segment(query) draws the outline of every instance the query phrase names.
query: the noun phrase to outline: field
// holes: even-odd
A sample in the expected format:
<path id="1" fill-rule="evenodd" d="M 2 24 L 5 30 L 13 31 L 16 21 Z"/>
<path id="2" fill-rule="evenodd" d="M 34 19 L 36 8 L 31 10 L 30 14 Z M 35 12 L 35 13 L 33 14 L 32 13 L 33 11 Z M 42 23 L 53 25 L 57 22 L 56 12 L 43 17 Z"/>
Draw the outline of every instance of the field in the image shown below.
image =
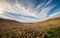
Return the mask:
<path id="1" fill-rule="evenodd" d="M 55 18 L 46 20 L 41 22 L 36 23 L 32 23 L 26 24 L 28 23 L 21 23 L 13 20 L 1 19 L 0 17 L 0 38 L 60 38 L 60 18 Z"/>

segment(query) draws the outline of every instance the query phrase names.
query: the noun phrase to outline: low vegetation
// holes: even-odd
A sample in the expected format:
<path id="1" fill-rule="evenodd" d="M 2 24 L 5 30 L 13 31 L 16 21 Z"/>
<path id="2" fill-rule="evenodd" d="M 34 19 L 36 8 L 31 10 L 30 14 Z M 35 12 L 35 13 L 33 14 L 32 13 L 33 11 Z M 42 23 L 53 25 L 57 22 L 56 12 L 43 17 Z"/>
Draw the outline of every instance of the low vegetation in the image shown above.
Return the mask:
<path id="1" fill-rule="evenodd" d="M 59 22 L 60 24 L 60 19 L 53 19 L 51 20 L 38 23 L 30 24 L 25 24 L 18 22 L 9 20 L 1 19 L 0 20 L 0 38 L 60 38 L 60 26 Z"/>
<path id="2" fill-rule="evenodd" d="M 45 36 L 45 38 L 60 38 L 60 27 L 56 27 L 49 29 Z"/>

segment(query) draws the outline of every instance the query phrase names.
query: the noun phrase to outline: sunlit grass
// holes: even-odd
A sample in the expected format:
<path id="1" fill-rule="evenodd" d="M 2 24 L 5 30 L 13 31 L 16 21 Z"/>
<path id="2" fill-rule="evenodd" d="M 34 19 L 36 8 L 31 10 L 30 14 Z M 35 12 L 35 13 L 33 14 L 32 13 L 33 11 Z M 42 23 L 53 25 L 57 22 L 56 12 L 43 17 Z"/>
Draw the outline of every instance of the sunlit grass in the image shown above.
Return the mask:
<path id="1" fill-rule="evenodd" d="M 56 19 L 42 22 L 38 23 L 29 24 L 25 24 L 14 21 L 4 20 L 1 19 L 0 22 L 0 38 L 60 38 L 60 19 Z"/>

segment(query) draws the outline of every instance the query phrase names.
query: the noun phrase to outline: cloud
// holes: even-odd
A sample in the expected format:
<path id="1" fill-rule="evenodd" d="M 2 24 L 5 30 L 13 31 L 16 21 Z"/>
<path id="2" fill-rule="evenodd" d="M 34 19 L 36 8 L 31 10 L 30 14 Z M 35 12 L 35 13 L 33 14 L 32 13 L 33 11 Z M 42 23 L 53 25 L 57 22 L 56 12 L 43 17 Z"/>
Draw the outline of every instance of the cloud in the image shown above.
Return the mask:
<path id="1" fill-rule="evenodd" d="M 12 13 L 18 13 L 26 15 L 30 15 L 31 14 L 33 16 L 35 16 L 33 12 L 32 14 L 31 7 L 32 9 L 32 5 L 28 6 L 30 8 L 26 9 L 24 9 L 26 8 L 19 3 L 18 2 L 17 0 L 16 3 L 13 5 L 12 6 L 13 3 L 10 4 L 9 1 L 5 2 L 5 1 L 2 2 L 0 2 L 0 7 L 4 10 L 2 11 L 6 11 Z M 7 7 L 6 8 L 6 6 L 7 6 Z"/>
<path id="2" fill-rule="evenodd" d="M 49 18 L 53 18 L 60 17 L 60 10 L 50 15 Z"/>
<path id="3" fill-rule="evenodd" d="M 36 10 L 42 7 L 46 1 L 43 2 L 36 7 Z"/>
<path id="4" fill-rule="evenodd" d="M 50 0 L 47 2 L 46 3 L 43 7 L 45 7 L 53 1 L 51 0 Z"/>
<path id="5" fill-rule="evenodd" d="M 7 17 L 8 16 L 12 18 L 17 21 L 19 20 L 21 22 L 29 22 L 27 21 L 32 22 L 37 22 L 35 21 L 39 20 L 39 18 L 32 16 L 25 16 L 21 14 L 9 13 L 7 13 Z"/>
<path id="6" fill-rule="evenodd" d="M 42 8 L 44 8 L 53 1 L 52 0 L 49 0 L 48 2 L 44 1 L 41 4 L 39 4 L 36 9 L 38 9 L 41 8 L 41 6 L 44 6 Z M 45 3 L 46 2 L 46 3 Z M 45 4 L 45 5 L 44 4 Z"/>
<path id="7" fill-rule="evenodd" d="M 35 8 L 35 6 L 32 2 L 32 0 L 15 0 L 14 2 L 12 1 L 11 3 L 11 0 L 10 1 L 4 0 L 5 1 L 1 0 L 0 3 L 0 18 L 10 19 L 11 20 L 15 20 L 21 22 L 28 22 L 26 23 L 31 22 L 36 22 L 46 20 L 49 18 L 58 17 L 60 16 L 60 11 L 58 12 L 56 12 L 52 14 L 48 17 L 46 16 L 48 16 L 48 12 L 56 6 L 56 4 L 48 6 L 51 2 L 52 4 L 52 0 L 50 0 L 46 1 L 48 2 L 44 1 Z M 26 1 L 27 1 L 27 2 L 26 3 Z M 30 2 L 29 3 L 29 1 L 30 1 Z M 46 2 L 46 3 L 45 4 L 45 2 Z"/>

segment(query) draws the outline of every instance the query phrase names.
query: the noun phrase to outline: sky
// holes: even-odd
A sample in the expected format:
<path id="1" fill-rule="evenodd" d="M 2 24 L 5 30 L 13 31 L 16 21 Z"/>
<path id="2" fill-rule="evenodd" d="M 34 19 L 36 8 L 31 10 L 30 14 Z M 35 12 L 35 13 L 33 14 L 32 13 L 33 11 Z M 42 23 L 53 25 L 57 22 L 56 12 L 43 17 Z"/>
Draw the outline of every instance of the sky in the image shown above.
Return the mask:
<path id="1" fill-rule="evenodd" d="M 0 18 L 8 19 L 11 20 L 15 20 L 20 22 L 31 23 L 43 21 L 48 19 L 55 18 L 60 18 L 60 0 L 0 0 Z"/>

